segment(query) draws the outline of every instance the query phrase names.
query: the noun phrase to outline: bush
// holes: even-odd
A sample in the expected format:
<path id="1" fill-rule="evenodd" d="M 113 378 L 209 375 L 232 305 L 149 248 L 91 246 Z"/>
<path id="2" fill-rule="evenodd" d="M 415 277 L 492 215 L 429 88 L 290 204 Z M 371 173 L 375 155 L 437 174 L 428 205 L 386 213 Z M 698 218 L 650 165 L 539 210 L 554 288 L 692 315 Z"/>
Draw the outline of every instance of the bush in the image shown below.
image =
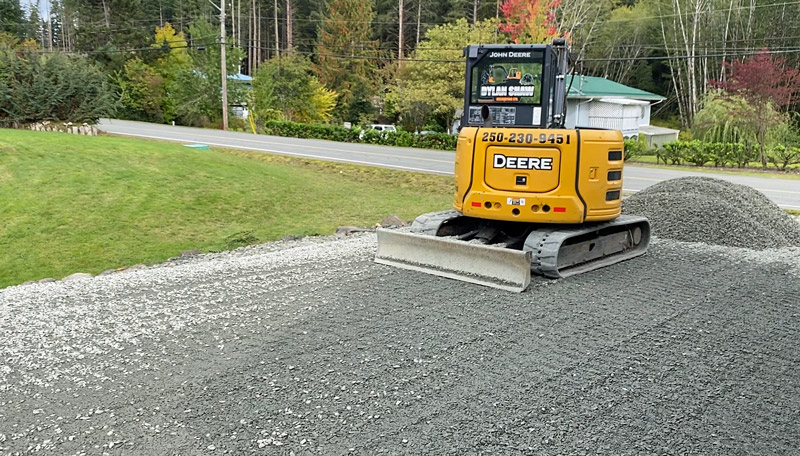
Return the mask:
<path id="1" fill-rule="evenodd" d="M 404 131 L 392 132 L 382 132 L 374 130 L 346 129 L 338 125 L 308 124 L 280 121 L 269 121 L 262 124 L 261 133 L 278 136 L 329 140 L 342 142 L 361 143 L 402 147 L 410 147 L 443 150 L 456 150 L 457 136 L 443 133 L 420 135 L 412 134 Z"/>
<path id="2" fill-rule="evenodd" d="M 681 164 L 682 156 L 682 145 L 683 141 L 669 141 L 671 142 L 664 143 L 661 149 L 657 153 L 657 162 L 662 159 L 666 165 L 668 161 L 672 164 Z"/>
<path id="3" fill-rule="evenodd" d="M 115 105 L 112 93 L 106 81 L 108 77 L 83 57 L 72 57 L 58 53 L 41 55 L 34 53 L 0 48 L 0 97 L 3 107 L 0 111 L 0 126 L 17 126 L 44 121 L 81 123 L 85 122 L 95 124 L 99 118 L 113 113 Z"/>
<path id="4" fill-rule="evenodd" d="M 736 143 L 731 145 L 730 161 L 739 168 L 743 168 L 750 162 L 758 159 L 760 155 L 756 145 L 745 144 L 741 143 Z"/>
<path id="5" fill-rule="evenodd" d="M 728 163 L 730 155 L 731 145 L 730 143 L 724 143 L 716 142 L 714 143 L 708 143 L 707 145 L 709 157 L 709 160 L 712 161 L 715 167 L 724 167 Z"/>
<path id="6" fill-rule="evenodd" d="M 262 133 L 277 136 L 292 137 L 310 139 L 322 139 L 343 142 L 358 142 L 359 130 L 352 129 L 350 130 L 340 126 L 321 124 L 307 124 L 283 121 L 268 121 L 263 124 Z"/>
<path id="7" fill-rule="evenodd" d="M 696 166 L 703 166 L 710 158 L 711 147 L 709 147 L 709 143 L 705 143 L 698 140 L 688 141 L 680 142 L 680 152 L 684 161 L 692 163 Z"/>
<path id="8" fill-rule="evenodd" d="M 700 166 L 710 161 L 716 166 L 723 166 L 730 164 L 743 168 L 750 162 L 758 159 L 759 153 L 756 145 L 737 143 L 710 143 L 697 140 L 687 141 L 678 140 L 665 143 L 657 153 L 657 160 L 678 165 L 685 162 Z M 794 158 L 785 163 L 787 167 Z M 781 152 L 775 151 L 776 157 Z"/>
<path id="9" fill-rule="evenodd" d="M 455 150 L 457 143 L 457 135 L 453 135 L 445 133 L 435 133 L 437 134 L 415 135 L 415 147 L 440 150 Z"/>
<path id="10" fill-rule="evenodd" d="M 792 146 L 790 148 L 783 145 L 778 145 L 771 148 L 767 151 L 767 155 L 770 162 L 780 169 L 785 171 L 789 165 L 799 162 L 800 156 L 800 148 Z"/>
<path id="11" fill-rule="evenodd" d="M 635 139 L 624 139 L 624 160 L 626 161 L 633 157 L 639 156 L 644 154 L 647 150 L 647 145 L 645 141 L 642 137 Z"/>

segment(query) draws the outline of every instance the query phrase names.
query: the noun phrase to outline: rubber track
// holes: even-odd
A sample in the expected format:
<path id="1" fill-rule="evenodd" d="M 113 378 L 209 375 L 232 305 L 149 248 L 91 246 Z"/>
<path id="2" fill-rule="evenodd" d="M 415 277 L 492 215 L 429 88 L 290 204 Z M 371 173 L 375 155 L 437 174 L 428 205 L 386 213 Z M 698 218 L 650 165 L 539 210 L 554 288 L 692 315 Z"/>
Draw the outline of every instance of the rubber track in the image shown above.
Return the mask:
<path id="1" fill-rule="evenodd" d="M 622 215 L 615 220 L 572 228 L 561 228 L 539 229 L 532 231 L 526 240 L 524 250 L 533 252 L 531 269 L 533 273 L 551 278 L 561 278 L 595 269 L 644 254 L 648 246 L 650 237 L 649 223 L 645 217 Z M 641 243 L 629 250 L 580 264 L 566 270 L 558 270 L 558 256 L 563 244 L 569 239 L 590 234 L 611 228 L 643 225 Z"/>
<path id="2" fill-rule="evenodd" d="M 437 236 L 441 226 L 445 223 L 464 216 L 455 210 L 446 210 L 444 211 L 432 212 L 420 215 L 413 222 L 411 228 L 411 232 L 433 236 Z"/>
<path id="3" fill-rule="evenodd" d="M 533 230 L 526 240 L 523 250 L 532 252 L 532 258 L 531 269 L 532 273 L 551 278 L 562 278 L 602 267 L 644 254 L 649 243 L 650 234 L 649 223 L 646 218 L 627 215 L 623 215 L 612 221 L 582 225 L 574 228 L 567 228 L 551 225 Z M 582 263 L 564 270 L 558 270 L 558 256 L 563 244 L 570 239 L 617 227 L 621 229 L 633 225 L 639 225 L 643 228 L 641 243 L 632 249 Z M 442 227 L 448 223 L 465 216 L 454 210 L 427 213 L 419 216 L 412 224 L 411 232 L 433 236 L 443 236 Z"/>

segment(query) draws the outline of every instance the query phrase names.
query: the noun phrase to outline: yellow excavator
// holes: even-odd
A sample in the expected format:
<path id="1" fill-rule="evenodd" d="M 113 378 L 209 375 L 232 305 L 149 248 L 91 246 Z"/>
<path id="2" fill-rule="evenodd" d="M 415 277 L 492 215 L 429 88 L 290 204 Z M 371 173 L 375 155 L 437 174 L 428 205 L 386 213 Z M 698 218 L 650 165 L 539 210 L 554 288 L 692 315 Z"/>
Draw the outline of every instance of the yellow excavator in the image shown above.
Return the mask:
<path id="1" fill-rule="evenodd" d="M 565 39 L 556 39 L 549 45 L 471 45 L 465 48 L 466 68 L 465 102 L 455 159 L 456 188 L 453 209 L 420 215 L 407 230 L 379 229 L 376 262 L 513 291 L 522 291 L 529 286 L 532 273 L 551 278 L 560 278 L 589 271 L 644 254 L 650 241 L 650 225 L 645 217 L 621 215 L 622 179 L 624 147 L 621 131 L 590 128 L 565 129 L 569 50 Z M 492 72 L 499 67 L 513 68 L 526 78 L 494 78 Z"/>

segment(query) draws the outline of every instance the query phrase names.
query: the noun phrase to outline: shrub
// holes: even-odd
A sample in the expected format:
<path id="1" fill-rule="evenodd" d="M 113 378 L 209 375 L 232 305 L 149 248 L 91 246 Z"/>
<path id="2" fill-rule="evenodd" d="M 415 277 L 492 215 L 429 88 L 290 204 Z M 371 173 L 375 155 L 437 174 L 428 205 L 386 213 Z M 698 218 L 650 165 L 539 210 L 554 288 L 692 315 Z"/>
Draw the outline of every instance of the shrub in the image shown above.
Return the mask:
<path id="1" fill-rule="evenodd" d="M 800 158 L 800 148 L 792 146 L 790 148 L 783 145 L 777 145 L 768 150 L 767 153 L 769 161 L 773 163 L 777 167 L 782 170 L 785 171 L 790 164 L 797 163 Z"/>
<path id="2" fill-rule="evenodd" d="M 731 145 L 730 143 L 725 143 L 715 142 L 707 144 L 709 156 L 709 160 L 713 162 L 714 166 L 719 167 L 724 167 L 729 160 Z"/>
<path id="3" fill-rule="evenodd" d="M 437 134 L 415 135 L 415 147 L 440 150 L 455 150 L 457 143 L 457 135 L 453 135 L 445 133 L 435 133 Z"/>
<path id="4" fill-rule="evenodd" d="M 639 156 L 644 154 L 647 149 L 647 144 L 643 138 L 640 137 L 636 139 L 624 139 L 624 160 L 626 161 L 633 157 Z"/>
<path id="5" fill-rule="evenodd" d="M 345 129 L 344 127 L 324 124 L 307 124 L 283 121 L 268 121 L 263 124 L 262 131 L 265 134 L 279 136 L 312 139 L 323 139 L 344 142 L 358 142 L 359 131 Z"/>
<path id="6" fill-rule="evenodd" d="M 731 144 L 730 161 L 740 168 L 744 168 L 749 162 L 756 160 L 759 156 L 759 152 L 757 146 L 748 144 L 739 143 Z"/>
<path id="7" fill-rule="evenodd" d="M 393 132 L 382 132 L 375 130 L 346 129 L 336 125 L 314 124 L 306 124 L 282 121 L 267 121 L 261 128 L 261 132 L 265 134 L 279 136 L 329 140 L 343 142 L 361 143 L 402 147 L 411 147 L 441 150 L 455 150 L 458 136 L 442 133 L 423 135 L 418 135 L 403 131 Z"/>
<path id="8" fill-rule="evenodd" d="M 108 77 L 83 57 L 72 57 L 59 53 L 41 55 L 31 52 L 26 52 L 0 48 L 0 99 L 4 101 L 0 110 L 0 126 L 15 126 L 44 121 L 81 123 L 85 122 L 93 124 L 101 117 L 111 114 L 115 106 L 112 93 L 106 81 Z"/>
<path id="9" fill-rule="evenodd" d="M 680 153 L 684 161 L 692 163 L 696 166 L 702 166 L 710 159 L 711 153 L 711 149 L 708 143 L 702 142 L 698 140 L 694 140 L 688 141 L 679 142 Z"/>
<path id="10" fill-rule="evenodd" d="M 681 164 L 682 156 L 681 152 L 682 148 L 682 141 L 671 141 L 664 144 L 657 154 L 657 161 L 662 159 L 666 165 L 668 161 L 674 164 Z"/>

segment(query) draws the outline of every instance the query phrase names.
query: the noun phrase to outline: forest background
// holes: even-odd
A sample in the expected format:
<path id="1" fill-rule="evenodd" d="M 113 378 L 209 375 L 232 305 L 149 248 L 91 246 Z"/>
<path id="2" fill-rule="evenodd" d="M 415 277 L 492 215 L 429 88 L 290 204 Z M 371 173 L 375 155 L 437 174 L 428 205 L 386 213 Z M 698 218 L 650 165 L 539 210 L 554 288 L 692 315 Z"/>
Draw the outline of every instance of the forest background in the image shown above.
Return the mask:
<path id="1" fill-rule="evenodd" d="M 311 123 L 397 123 L 409 131 L 448 131 L 463 102 L 463 47 L 469 43 L 546 42 L 557 36 L 569 37 L 577 74 L 600 76 L 668 97 L 654 108 L 654 122 L 690 131 L 707 141 L 750 142 L 764 148 L 777 142 L 790 149 L 800 144 L 796 121 L 800 24 L 800 1 L 741 0 L 225 0 L 227 72 L 253 75 L 252 90 L 232 79 L 228 104 L 250 106 L 258 121 L 283 120 Z M 221 123 L 220 71 L 220 5 L 208 0 L 54 0 L 46 6 L 34 0 L 0 0 L 0 122 L 7 126 L 42 120 L 44 109 L 36 104 L 56 94 L 62 106 L 74 94 L 79 100 L 96 99 L 101 105 L 66 112 L 79 122 L 111 113 L 121 118 L 217 127 Z M 49 85 L 56 81 L 72 80 L 70 88 L 56 91 Z"/>

